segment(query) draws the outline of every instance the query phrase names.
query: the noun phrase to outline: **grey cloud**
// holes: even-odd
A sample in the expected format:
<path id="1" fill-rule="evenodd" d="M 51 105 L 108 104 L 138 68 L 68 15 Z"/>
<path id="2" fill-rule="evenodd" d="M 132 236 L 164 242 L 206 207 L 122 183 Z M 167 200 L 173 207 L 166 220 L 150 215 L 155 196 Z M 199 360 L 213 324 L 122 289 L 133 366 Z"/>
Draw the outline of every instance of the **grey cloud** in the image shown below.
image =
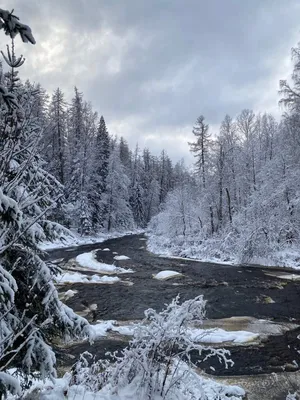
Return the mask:
<path id="1" fill-rule="evenodd" d="M 269 105 L 269 99 L 277 96 L 277 85 L 270 90 L 270 82 L 281 68 L 282 60 L 289 54 L 290 48 L 297 40 L 300 6 L 298 0 L 289 0 L 282 2 L 275 0 L 252 0 L 247 2 L 238 0 L 212 0 L 208 1 L 190 0 L 129 0 L 125 2 L 117 0 L 60 0 L 28 1 L 15 0 L 11 6 L 21 18 L 32 27 L 38 41 L 36 48 L 21 47 L 29 61 L 24 70 L 25 76 L 40 82 L 50 91 L 59 85 L 69 94 L 75 84 L 83 91 L 87 100 L 91 100 L 95 108 L 114 126 L 116 121 L 139 121 L 137 128 L 127 123 L 123 134 L 133 141 L 150 134 L 159 136 L 181 127 L 191 127 L 199 114 L 204 114 L 211 124 L 219 124 L 226 112 L 234 116 L 243 108 L 255 108 L 262 103 L 263 97 Z M 171 146 L 171 139 L 163 142 L 153 140 L 148 143 L 157 153 L 159 143 Z M 51 35 L 54 31 L 57 38 L 51 58 Z M 50 68 L 46 67 L 53 62 L 56 53 L 60 59 Z M 176 147 L 172 142 L 172 154 L 176 159 Z M 179 159 L 182 143 L 177 149 Z M 50 49 L 45 51 L 45 45 L 50 43 Z M 59 48 L 59 43 L 63 44 L 63 52 Z M 39 69 L 38 60 L 44 65 Z"/>

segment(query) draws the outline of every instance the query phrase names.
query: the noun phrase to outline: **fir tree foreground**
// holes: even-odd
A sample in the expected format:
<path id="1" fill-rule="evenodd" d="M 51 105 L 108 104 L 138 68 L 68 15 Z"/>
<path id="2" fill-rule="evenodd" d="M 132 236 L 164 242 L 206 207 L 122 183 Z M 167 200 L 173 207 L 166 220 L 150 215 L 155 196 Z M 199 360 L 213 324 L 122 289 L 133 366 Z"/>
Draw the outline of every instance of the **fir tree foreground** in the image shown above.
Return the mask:
<path id="1" fill-rule="evenodd" d="M 14 378 L 9 371 L 14 367 L 16 375 L 21 374 L 29 381 L 31 373 L 38 371 L 41 377 L 54 377 L 56 360 L 50 344 L 54 337 L 65 339 L 77 337 L 85 337 L 89 335 L 89 326 L 86 320 L 78 316 L 58 299 L 58 295 L 53 283 L 54 266 L 45 264 L 37 247 L 38 241 L 58 237 L 63 228 L 47 219 L 47 214 L 58 205 L 62 194 L 62 186 L 54 177 L 42 168 L 43 163 L 37 152 L 37 142 L 41 134 L 41 128 L 33 112 L 36 92 L 30 84 L 21 84 L 18 78 L 16 68 L 22 65 L 22 58 L 17 59 L 14 50 L 14 37 L 19 34 L 24 42 L 35 43 L 30 28 L 20 23 L 17 17 L 7 11 L 0 10 L 0 26 L 12 40 L 13 46 L 5 58 L 10 68 L 10 72 L 1 76 L 0 131 L 0 301 L 0 393 L 4 393 L 8 390 L 14 393 L 21 393 L 18 379 Z"/>

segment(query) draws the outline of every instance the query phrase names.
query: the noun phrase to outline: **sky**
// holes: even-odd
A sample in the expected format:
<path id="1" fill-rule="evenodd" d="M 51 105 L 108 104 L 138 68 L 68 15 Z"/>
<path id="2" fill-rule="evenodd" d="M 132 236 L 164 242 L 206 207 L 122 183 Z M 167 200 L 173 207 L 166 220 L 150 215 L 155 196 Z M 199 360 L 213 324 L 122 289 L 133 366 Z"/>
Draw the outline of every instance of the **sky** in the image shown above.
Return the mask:
<path id="1" fill-rule="evenodd" d="M 91 101 L 96 111 L 105 118 L 110 133 L 125 137 L 131 146 L 147 147 L 157 156 L 164 147 L 174 162 L 184 158 L 188 164 L 194 161 L 187 142 L 193 140 L 192 127 L 199 115 L 204 115 L 212 133 L 217 133 L 219 125 L 226 114 L 234 117 L 246 107 L 257 112 L 273 112 L 278 118 L 282 112 L 278 106 L 278 84 L 280 79 L 290 78 L 292 68 L 290 49 L 300 41 L 300 0 L 126 0 L 11 0 L 0 7 L 14 10 L 22 22 L 30 26 L 37 42 L 34 46 L 17 41 L 16 50 L 25 56 L 26 62 L 20 71 L 21 78 L 38 82 L 50 92 L 59 87 L 65 92 L 67 99 L 71 99 L 75 84 L 84 95 L 85 100 Z M 2 37 L 2 48 L 7 38 Z"/>

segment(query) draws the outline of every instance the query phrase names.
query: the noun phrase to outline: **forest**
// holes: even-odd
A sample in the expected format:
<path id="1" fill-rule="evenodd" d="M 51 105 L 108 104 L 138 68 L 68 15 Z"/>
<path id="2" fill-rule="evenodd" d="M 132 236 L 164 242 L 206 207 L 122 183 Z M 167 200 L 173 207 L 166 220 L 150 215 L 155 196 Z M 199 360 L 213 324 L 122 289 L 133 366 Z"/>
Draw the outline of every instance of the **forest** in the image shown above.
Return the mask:
<path id="1" fill-rule="evenodd" d="M 6 34 L 11 43 L 2 52 L 3 60 L 0 67 L 0 372 L 0 397 L 21 395 L 30 385 L 33 375 L 42 378 L 56 378 L 56 359 L 52 344 L 56 340 L 93 340 L 93 333 L 87 320 L 78 315 L 59 298 L 53 278 L 58 272 L 56 265 L 46 262 L 39 245 L 46 241 L 59 241 L 72 234 L 87 237 L 100 233 L 146 231 L 149 250 L 155 253 L 219 262 L 300 267 L 300 221 L 300 142 L 299 135 L 300 113 L 300 46 L 293 49 L 294 70 L 291 82 L 283 79 L 274 90 L 274 97 L 278 91 L 282 116 L 280 120 L 270 114 L 245 109 L 233 117 L 226 114 L 217 132 L 212 130 L 200 110 L 192 129 L 194 140 L 186 144 L 194 156 L 194 166 L 185 165 L 184 161 L 173 163 L 165 148 L 158 157 L 147 148 L 130 149 L 125 137 L 119 137 L 108 131 L 105 119 L 76 86 L 70 100 L 59 87 L 51 94 L 39 84 L 22 79 L 23 56 L 18 54 L 18 40 L 34 46 L 35 40 L 30 28 L 10 12 L 0 9 L 0 27 L 3 39 Z M 199 388 L 194 391 L 187 386 L 206 385 L 193 374 L 187 372 L 193 365 L 188 355 L 190 349 L 217 357 L 230 364 L 227 351 L 193 344 L 187 334 L 188 322 L 204 319 L 205 300 L 201 297 L 181 303 L 176 299 L 160 314 L 148 309 L 146 313 L 146 327 L 140 328 L 131 345 L 113 366 L 104 362 L 90 368 L 83 362 L 78 372 L 78 383 L 90 373 L 89 389 L 111 387 L 100 399 L 127 399 L 134 384 L 141 392 L 135 399 L 240 399 L 244 395 L 242 389 L 231 387 L 230 397 L 218 386 L 209 387 L 212 392 L 218 388 L 221 397 L 205 397 Z M 173 353 L 175 347 L 183 350 L 178 360 Z M 143 365 L 141 375 L 135 363 Z M 149 342 L 149 331 L 156 332 Z"/>

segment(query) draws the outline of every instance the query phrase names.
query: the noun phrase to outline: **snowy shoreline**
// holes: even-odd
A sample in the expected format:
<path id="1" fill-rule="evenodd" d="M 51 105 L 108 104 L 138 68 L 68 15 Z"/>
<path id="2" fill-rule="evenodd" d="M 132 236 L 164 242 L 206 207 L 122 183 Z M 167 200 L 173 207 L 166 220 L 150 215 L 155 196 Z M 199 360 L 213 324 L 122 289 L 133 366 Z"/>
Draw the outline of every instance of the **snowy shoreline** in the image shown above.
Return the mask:
<path id="1" fill-rule="evenodd" d="M 38 244 L 39 249 L 44 251 L 63 248 L 73 247 L 87 244 L 91 244 L 102 243 L 109 239 L 113 239 L 129 235 L 141 234 L 145 232 L 144 230 L 137 229 L 135 230 L 126 231 L 122 232 L 102 233 L 95 234 L 97 235 L 80 236 L 77 232 L 71 231 L 69 236 L 63 236 L 62 238 L 52 242 L 46 241 L 42 242 Z"/>
<path id="2" fill-rule="evenodd" d="M 180 245 L 176 245 L 165 237 L 153 234 L 154 233 L 146 233 L 147 239 L 147 250 L 159 256 L 164 258 L 188 260 L 199 262 L 203 262 L 235 266 L 246 265 L 250 267 L 261 266 L 261 267 L 272 268 L 298 270 L 300 271 L 300 252 L 293 248 L 287 249 L 280 251 L 274 252 L 273 257 L 269 258 L 253 257 L 248 263 L 241 263 L 237 256 L 224 256 L 216 257 L 204 255 L 206 250 L 201 250 L 200 245 L 197 252 L 187 243 Z"/>

